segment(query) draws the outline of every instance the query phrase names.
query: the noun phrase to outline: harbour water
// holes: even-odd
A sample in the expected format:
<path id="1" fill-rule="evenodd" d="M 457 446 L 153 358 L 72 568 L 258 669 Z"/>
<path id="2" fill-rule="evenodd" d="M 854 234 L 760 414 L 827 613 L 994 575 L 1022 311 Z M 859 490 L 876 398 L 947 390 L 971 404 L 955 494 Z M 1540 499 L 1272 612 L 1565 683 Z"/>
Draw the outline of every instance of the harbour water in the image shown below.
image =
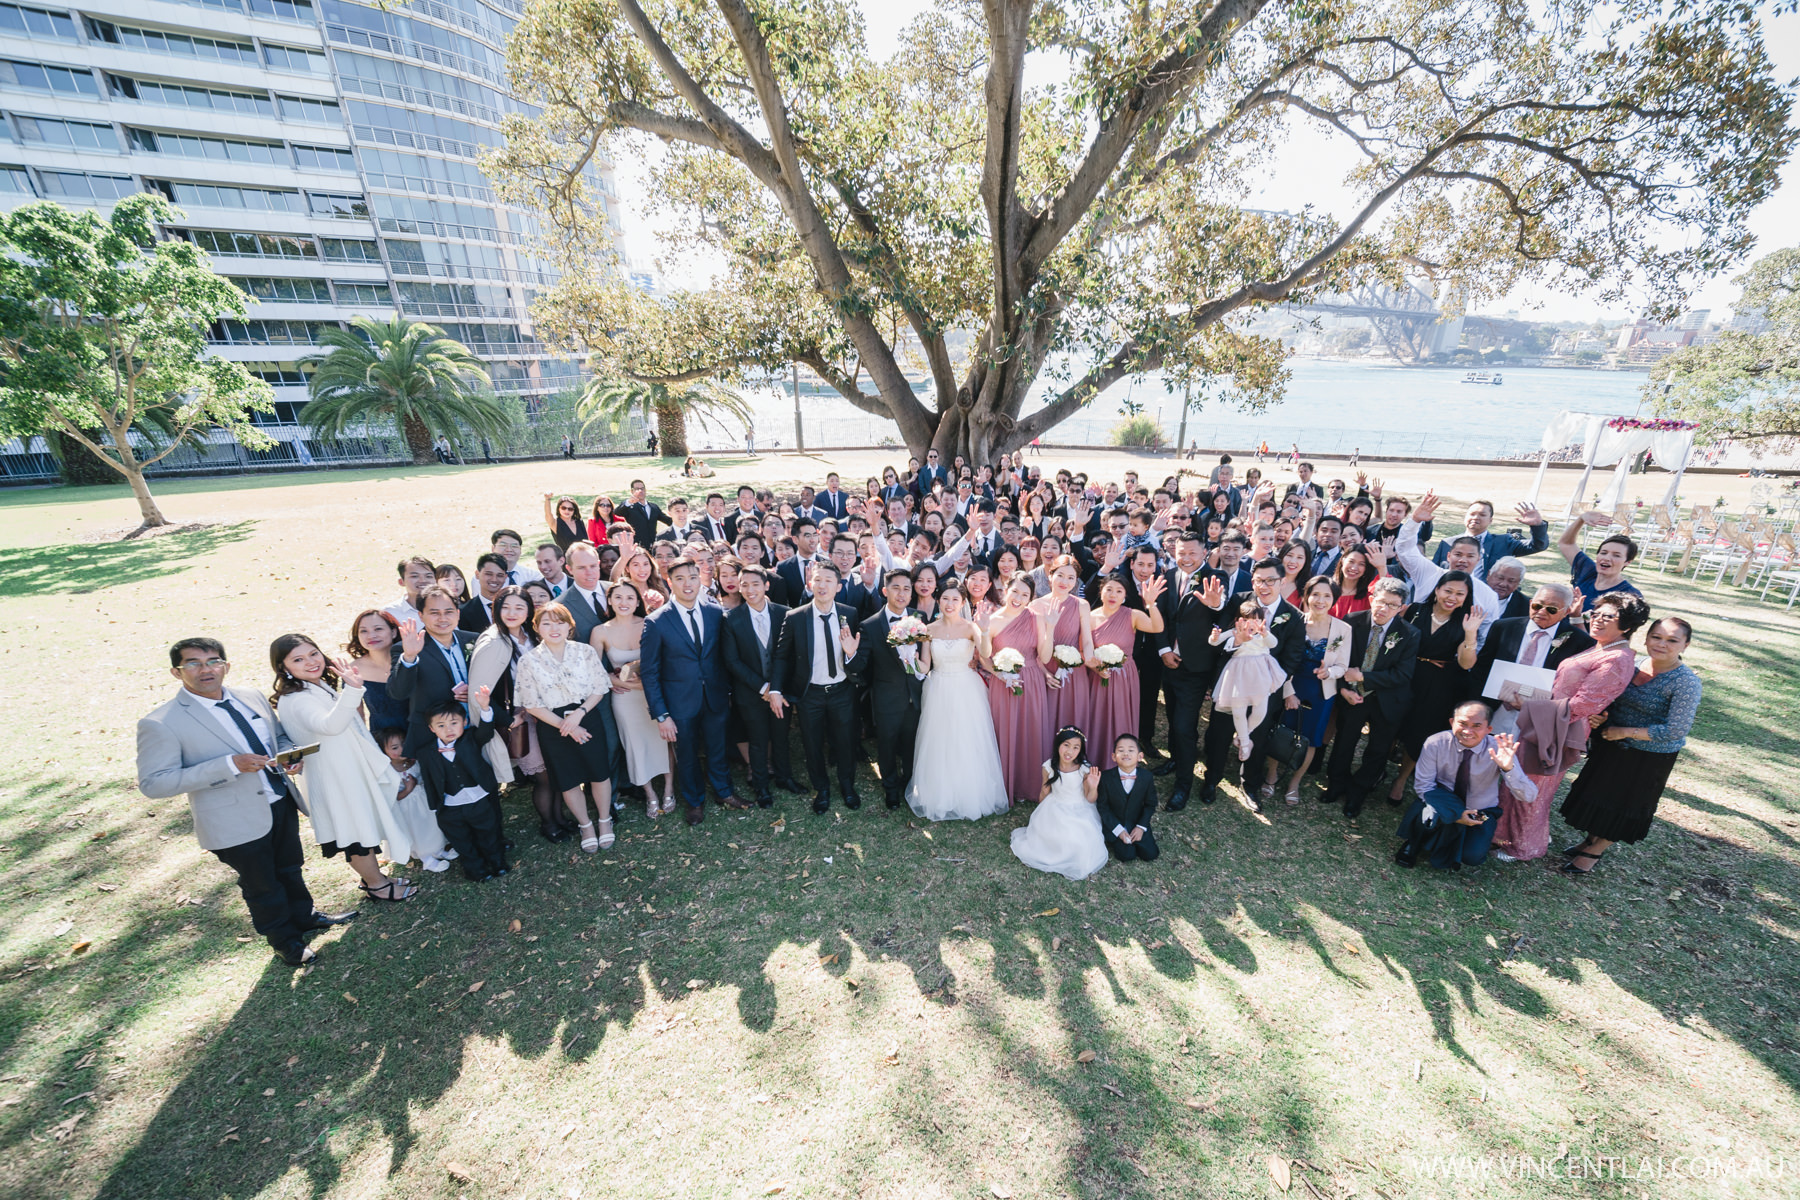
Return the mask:
<path id="1" fill-rule="evenodd" d="M 1476 458 L 1536 451 L 1546 423 L 1563 409 L 1626 415 L 1638 414 L 1645 374 L 1556 368 L 1504 369 L 1502 386 L 1462 384 L 1467 369 L 1404 367 L 1394 364 L 1295 359 L 1285 399 L 1259 413 L 1248 413 L 1197 395 L 1188 419 L 1187 440 L 1206 448 L 1247 448 L 1266 438 L 1272 450 L 1286 451 L 1295 442 L 1306 455 L 1346 455 L 1355 447 L 1367 455 Z M 1143 414 L 1158 420 L 1172 444 L 1180 421 L 1181 394 L 1168 395 L 1158 377 L 1110 389 L 1083 412 L 1059 425 L 1043 440 L 1063 444 L 1108 444 L 1128 400 L 1143 404 Z M 868 446 L 899 440 L 893 423 L 865 414 L 835 395 L 814 395 L 802 390 L 801 407 L 807 446 Z M 796 407 L 791 391 L 768 389 L 750 393 L 760 448 L 792 448 Z M 696 431 L 698 443 L 717 449 L 742 448 L 741 433 L 734 422 L 728 428 Z"/>

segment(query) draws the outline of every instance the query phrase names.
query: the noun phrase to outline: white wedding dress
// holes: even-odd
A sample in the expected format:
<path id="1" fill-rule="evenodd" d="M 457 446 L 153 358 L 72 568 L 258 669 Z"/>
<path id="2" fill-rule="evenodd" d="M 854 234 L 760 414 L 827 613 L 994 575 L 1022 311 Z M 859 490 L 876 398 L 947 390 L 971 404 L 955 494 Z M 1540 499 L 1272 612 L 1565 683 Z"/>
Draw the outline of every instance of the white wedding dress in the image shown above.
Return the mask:
<path id="1" fill-rule="evenodd" d="M 932 667 L 923 684 L 922 706 L 915 744 L 915 769 L 905 797 L 914 813 L 932 820 L 973 819 L 1007 811 L 1009 802 L 985 685 L 973 669 L 974 644 L 970 639 L 933 640 L 930 645 Z"/>
<path id="2" fill-rule="evenodd" d="M 1087 772 L 1099 769 L 1092 766 L 1058 774 L 1048 796 L 1036 807 L 1027 826 L 1010 833 L 1013 853 L 1026 865 L 1042 871 L 1060 874 L 1074 880 L 1085 879 L 1107 865 L 1108 854 L 1096 805 L 1087 800 L 1083 786 Z"/>

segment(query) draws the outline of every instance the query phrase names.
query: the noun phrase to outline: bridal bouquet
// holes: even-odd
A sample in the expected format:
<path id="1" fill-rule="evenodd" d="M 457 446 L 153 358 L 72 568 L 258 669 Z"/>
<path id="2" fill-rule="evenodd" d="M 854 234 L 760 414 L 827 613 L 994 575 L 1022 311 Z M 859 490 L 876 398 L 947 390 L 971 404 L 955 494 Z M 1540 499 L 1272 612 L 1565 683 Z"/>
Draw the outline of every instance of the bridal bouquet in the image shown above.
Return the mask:
<path id="1" fill-rule="evenodd" d="M 1022 695 L 1022 685 L 1021 672 L 1025 661 L 1023 656 L 1017 649 L 1005 648 L 996 653 L 992 660 L 993 667 L 1004 684 L 1012 695 Z"/>
<path id="2" fill-rule="evenodd" d="M 1057 681 L 1059 685 L 1066 681 L 1073 669 L 1084 664 L 1078 648 L 1067 645 L 1056 645 L 1053 650 L 1053 657 L 1058 665 Z"/>
<path id="3" fill-rule="evenodd" d="M 1111 674 L 1124 663 L 1124 653 L 1118 646 L 1109 644 L 1096 647 L 1095 659 L 1102 664 L 1098 673 L 1101 686 L 1109 686 Z"/>
<path id="4" fill-rule="evenodd" d="M 919 668 L 917 645 L 929 639 L 929 634 L 924 623 L 914 616 L 907 616 L 891 623 L 887 639 L 888 643 L 896 648 L 904 669 L 914 677 L 921 677 L 923 673 Z"/>

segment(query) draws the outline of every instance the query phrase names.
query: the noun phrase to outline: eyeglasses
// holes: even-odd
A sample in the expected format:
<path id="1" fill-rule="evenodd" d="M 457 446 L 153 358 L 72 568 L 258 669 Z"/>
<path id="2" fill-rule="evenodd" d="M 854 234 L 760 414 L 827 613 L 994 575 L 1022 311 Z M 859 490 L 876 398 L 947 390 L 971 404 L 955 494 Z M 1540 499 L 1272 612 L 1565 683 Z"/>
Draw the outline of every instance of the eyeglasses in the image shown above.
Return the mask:
<path id="1" fill-rule="evenodd" d="M 228 666 L 227 660 L 215 657 L 202 660 L 187 660 L 181 663 L 178 669 L 183 671 L 214 670 Z"/>
<path id="2" fill-rule="evenodd" d="M 1561 611 L 1561 605 L 1555 603 L 1533 602 L 1529 606 L 1529 610 L 1533 612 L 1545 611 L 1550 612 L 1557 612 Z"/>

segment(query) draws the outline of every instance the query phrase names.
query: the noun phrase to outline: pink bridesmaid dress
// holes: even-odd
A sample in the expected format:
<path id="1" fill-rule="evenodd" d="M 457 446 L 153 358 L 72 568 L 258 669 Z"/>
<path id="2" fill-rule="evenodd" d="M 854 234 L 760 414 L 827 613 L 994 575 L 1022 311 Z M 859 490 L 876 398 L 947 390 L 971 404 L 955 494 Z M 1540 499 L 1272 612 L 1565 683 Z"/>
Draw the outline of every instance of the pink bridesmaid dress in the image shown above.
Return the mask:
<path id="1" fill-rule="evenodd" d="M 1055 731 L 1064 727 L 1073 726 L 1089 733 L 1086 723 L 1091 716 L 1089 695 L 1092 682 L 1091 672 L 1084 666 L 1076 666 L 1059 688 L 1050 689 L 1051 714 L 1047 732 L 1053 737 Z M 1077 597 L 1071 596 L 1065 599 L 1055 625 L 1052 646 L 1070 646 L 1080 650 L 1080 625 L 1079 610 L 1086 602 Z M 1059 665 L 1053 658 L 1047 670 L 1056 671 Z M 1090 753 L 1095 742 L 1089 736 Z"/>
<path id="2" fill-rule="evenodd" d="M 989 704 L 1000 751 L 1002 773 L 1009 798 L 1015 803 L 1024 800 L 1037 801 L 1043 790 L 1043 764 L 1050 755 L 1049 728 L 1049 703 L 1045 672 L 1038 660 L 1037 617 L 1027 609 L 992 636 L 992 654 L 1008 648 L 1018 651 L 1026 661 L 1020 673 L 1022 692 L 1015 696 L 998 677 L 988 679 Z"/>
<path id="3" fill-rule="evenodd" d="M 1090 672 L 1088 695 L 1089 713 L 1081 727 L 1088 737 L 1089 757 L 1103 770 L 1113 767 L 1113 743 L 1119 734 L 1128 732 L 1135 735 L 1139 730 L 1140 696 L 1138 669 L 1133 658 L 1136 632 L 1132 622 L 1132 608 L 1122 605 L 1111 618 L 1101 621 L 1097 612 L 1093 635 L 1096 652 L 1102 645 L 1114 645 L 1124 652 L 1124 662 L 1110 673 L 1110 681 L 1104 685 Z"/>

